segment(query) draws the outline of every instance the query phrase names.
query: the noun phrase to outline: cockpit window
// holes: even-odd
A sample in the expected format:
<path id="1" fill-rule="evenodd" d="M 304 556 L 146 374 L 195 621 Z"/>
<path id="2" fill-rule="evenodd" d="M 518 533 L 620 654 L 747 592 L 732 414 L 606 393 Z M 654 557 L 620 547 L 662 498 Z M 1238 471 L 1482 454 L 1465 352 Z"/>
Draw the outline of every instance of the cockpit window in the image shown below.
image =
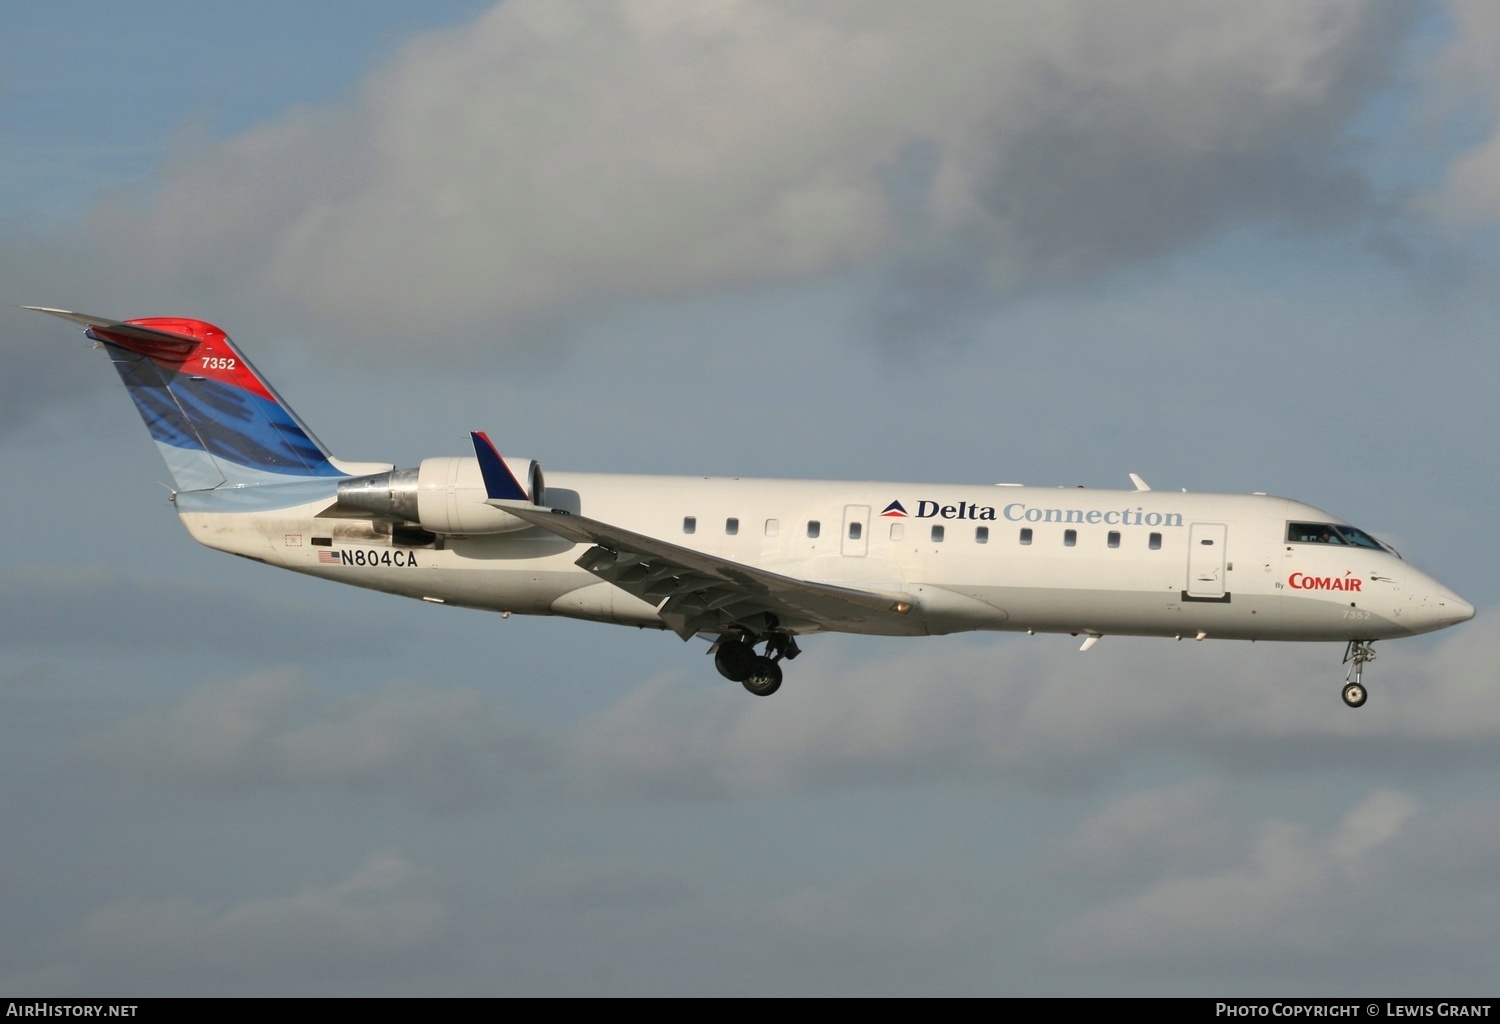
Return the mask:
<path id="1" fill-rule="evenodd" d="M 1331 524 L 1313 524 L 1292 522 L 1288 524 L 1287 542 L 1306 543 L 1343 544 L 1346 543 Z"/>
<path id="2" fill-rule="evenodd" d="M 1288 524 L 1287 538 L 1288 542 L 1303 543 L 1317 543 L 1352 546 L 1385 551 L 1391 550 L 1363 531 L 1346 525 L 1318 524 L 1292 522 Z"/>
<path id="3" fill-rule="evenodd" d="M 1387 547 L 1363 531 L 1350 526 L 1339 526 L 1338 531 L 1351 545 L 1379 550 L 1387 550 Z"/>

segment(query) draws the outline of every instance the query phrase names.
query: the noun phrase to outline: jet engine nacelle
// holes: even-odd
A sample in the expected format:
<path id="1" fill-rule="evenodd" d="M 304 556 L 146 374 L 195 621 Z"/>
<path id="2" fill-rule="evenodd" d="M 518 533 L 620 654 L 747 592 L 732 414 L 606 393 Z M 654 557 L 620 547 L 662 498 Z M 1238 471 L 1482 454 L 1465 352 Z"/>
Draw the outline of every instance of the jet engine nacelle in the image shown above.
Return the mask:
<path id="1" fill-rule="evenodd" d="M 417 524 L 434 534 L 493 534 L 523 529 L 529 524 L 499 509 L 486 505 L 487 493 L 477 458 L 437 457 L 423 460 L 418 467 L 342 480 L 338 486 L 339 505 Z M 535 460 L 506 458 L 505 463 L 535 505 L 544 504 L 545 487 L 542 469 Z"/>

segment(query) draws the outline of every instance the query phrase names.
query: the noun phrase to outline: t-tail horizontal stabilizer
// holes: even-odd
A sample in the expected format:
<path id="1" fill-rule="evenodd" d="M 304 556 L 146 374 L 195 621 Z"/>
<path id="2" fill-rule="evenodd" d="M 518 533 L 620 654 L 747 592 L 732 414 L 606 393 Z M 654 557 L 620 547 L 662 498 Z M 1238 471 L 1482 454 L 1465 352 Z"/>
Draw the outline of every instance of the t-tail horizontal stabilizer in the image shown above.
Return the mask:
<path id="1" fill-rule="evenodd" d="M 183 359 L 201 344 L 201 339 L 192 335 L 143 326 L 138 324 L 53 308 L 33 306 L 23 306 L 22 308 L 62 318 L 89 328 L 107 332 L 111 340 L 136 343 L 131 348 L 142 349 L 151 348 L 164 355 L 170 354 Z"/>

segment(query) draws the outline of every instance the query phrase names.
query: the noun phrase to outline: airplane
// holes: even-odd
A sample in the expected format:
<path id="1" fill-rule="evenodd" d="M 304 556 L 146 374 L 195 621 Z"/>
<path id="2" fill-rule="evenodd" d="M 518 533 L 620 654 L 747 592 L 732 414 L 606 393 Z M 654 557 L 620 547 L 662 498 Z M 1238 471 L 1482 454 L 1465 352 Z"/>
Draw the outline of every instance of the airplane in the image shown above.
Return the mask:
<path id="1" fill-rule="evenodd" d="M 760 697 L 776 693 L 802 636 L 823 632 L 915 637 L 981 630 L 1082 635 L 1086 651 L 1106 635 L 1345 643 L 1344 703 L 1359 708 L 1368 698 L 1362 675 L 1376 642 L 1438 630 L 1473 618 L 1475 608 L 1370 534 L 1307 504 L 1271 495 L 1157 492 L 1132 472 L 1134 490 L 551 473 L 529 458 L 502 457 L 485 432 L 471 432 L 474 455 L 425 458 L 415 468 L 334 458 L 220 328 L 179 316 L 116 320 L 45 307 L 23 307 L 75 322 L 109 355 L 171 471 L 173 507 L 193 539 L 211 548 L 305 574 L 440 604 L 670 630 L 685 641 L 703 636 L 719 673 Z"/>

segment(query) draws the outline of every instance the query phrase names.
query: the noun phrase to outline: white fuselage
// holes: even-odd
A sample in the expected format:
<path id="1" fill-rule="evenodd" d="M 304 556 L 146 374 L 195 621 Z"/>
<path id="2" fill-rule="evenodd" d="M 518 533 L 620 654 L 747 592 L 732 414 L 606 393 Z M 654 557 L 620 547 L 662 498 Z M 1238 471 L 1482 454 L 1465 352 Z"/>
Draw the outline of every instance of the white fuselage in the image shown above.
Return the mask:
<path id="1" fill-rule="evenodd" d="M 1472 617 L 1473 609 L 1443 585 L 1388 551 L 1345 544 L 1289 542 L 1288 522 L 1344 524 L 1307 504 L 1271 496 L 1021 487 L 551 473 L 546 486 L 546 504 L 717 557 L 804 580 L 914 597 L 910 614 L 870 632 L 910 635 L 996 630 L 1318 641 L 1391 638 L 1434 630 Z M 189 532 L 204 544 L 324 578 L 416 598 L 520 614 L 549 614 L 661 628 L 656 608 L 574 564 L 586 548 L 533 527 L 482 535 L 449 534 L 423 545 L 371 517 L 330 518 L 325 500 L 272 512 L 180 512 Z M 482 504 L 485 495 L 455 492 L 454 502 Z M 813 632 L 817 624 L 787 622 L 789 632 Z"/>

